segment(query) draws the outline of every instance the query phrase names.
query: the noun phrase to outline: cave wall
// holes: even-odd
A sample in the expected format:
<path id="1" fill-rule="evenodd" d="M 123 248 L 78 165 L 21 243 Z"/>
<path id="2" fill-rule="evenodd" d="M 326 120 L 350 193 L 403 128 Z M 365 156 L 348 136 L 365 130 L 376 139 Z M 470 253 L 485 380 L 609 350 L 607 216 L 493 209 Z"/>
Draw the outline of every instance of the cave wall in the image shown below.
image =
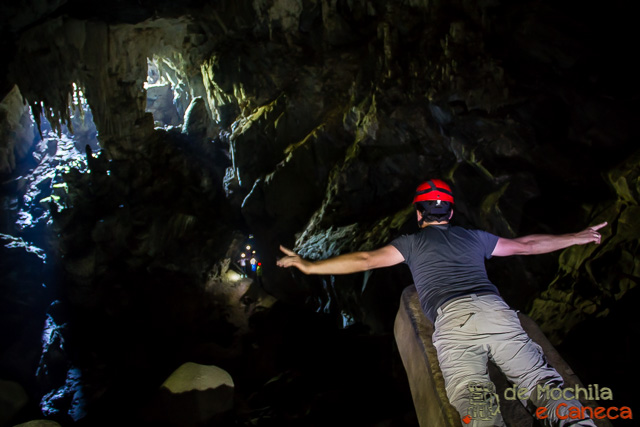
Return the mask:
<path id="1" fill-rule="evenodd" d="M 635 70 L 630 50 L 632 29 L 626 5 L 615 1 L 605 7 L 568 2 L 368 1 L 318 0 L 143 2 L 111 1 L 90 7 L 76 1 L 48 2 L 29 8 L 3 7 L 3 48 L 9 60 L 3 67 L 3 88 L 16 84 L 37 118 L 42 111 L 54 127 L 69 123 L 73 83 L 81 88 L 92 109 L 102 151 L 86 155 L 91 174 L 67 173 L 66 209 L 54 215 L 58 259 L 65 273 L 64 290 L 79 307 L 118 317 L 136 309 L 157 280 L 169 289 L 171 282 L 187 282 L 195 294 L 216 286 L 216 275 L 239 243 L 238 233 L 254 235 L 264 263 L 264 290 L 279 300 L 302 304 L 332 317 L 337 324 L 360 324 L 377 334 L 390 333 L 401 290 L 411 281 L 404 266 L 351 277 L 304 277 L 274 268 L 279 243 L 290 246 L 313 260 L 348 251 L 375 248 L 416 227 L 410 201 L 416 184 L 434 175 L 450 181 L 456 195 L 455 223 L 510 237 L 529 233 L 578 231 L 590 224 L 608 221 L 601 244 L 528 259 L 493 260 L 487 268 L 510 305 L 527 312 L 556 344 L 578 340 L 576 330 L 614 318 L 623 324 L 628 315 L 620 311 L 637 299 L 638 177 Z M 198 128 L 156 129 L 146 107 L 147 58 L 163 58 L 166 69 L 208 116 Z M 179 325 L 193 327 L 193 318 Z"/>

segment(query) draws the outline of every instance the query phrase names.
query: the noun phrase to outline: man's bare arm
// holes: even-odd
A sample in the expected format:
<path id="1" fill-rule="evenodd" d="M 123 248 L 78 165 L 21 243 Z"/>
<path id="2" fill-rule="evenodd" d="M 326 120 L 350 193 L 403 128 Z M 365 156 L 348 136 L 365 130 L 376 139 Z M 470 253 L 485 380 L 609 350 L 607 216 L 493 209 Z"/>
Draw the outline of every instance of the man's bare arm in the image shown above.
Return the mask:
<path id="1" fill-rule="evenodd" d="M 323 260 L 311 261 L 302 258 L 294 252 L 280 245 L 280 250 L 286 255 L 277 261 L 277 265 L 284 268 L 295 267 L 305 274 L 313 274 L 317 275 L 330 274 L 334 275 L 355 273 L 398 264 L 404 261 L 404 258 L 398 250 L 393 245 L 388 245 L 376 250 L 370 251 L 355 252 L 341 255 Z"/>
<path id="2" fill-rule="evenodd" d="M 492 254 L 493 256 L 527 255 L 540 254 L 548 253 L 575 245 L 582 245 L 590 243 L 600 244 L 601 240 L 601 234 L 597 231 L 608 224 L 604 222 L 594 226 L 588 227 L 584 230 L 579 232 L 560 235 L 548 235 L 544 234 L 536 235 L 530 235 L 512 239 L 504 238 L 499 238 Z"/>

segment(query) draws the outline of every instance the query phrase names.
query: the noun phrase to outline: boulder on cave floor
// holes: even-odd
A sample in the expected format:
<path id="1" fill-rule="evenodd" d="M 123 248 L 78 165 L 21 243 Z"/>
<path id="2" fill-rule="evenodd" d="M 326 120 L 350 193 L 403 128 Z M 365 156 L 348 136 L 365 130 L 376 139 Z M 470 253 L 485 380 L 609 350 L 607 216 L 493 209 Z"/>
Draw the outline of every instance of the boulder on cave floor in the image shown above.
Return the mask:
<path id="1" fill-rule="evenodd" d="M 174 371 L 161 386 L 152 417 L 154 423 L 162 425 L 191 426 L 206 424 L 215 425 L 217 421 L 223 423 L 230 414 L 234 404 L 234 382 L 229 373 L 218 367 L 187 362 Z"/>
<path id="2" fill-rule="evenodd" d="M 62 426 L 58 423 L 54 421 L 48 420 L 32 420 L 27 422 L 16 425 L 13 427 L 59 427 Z"/>

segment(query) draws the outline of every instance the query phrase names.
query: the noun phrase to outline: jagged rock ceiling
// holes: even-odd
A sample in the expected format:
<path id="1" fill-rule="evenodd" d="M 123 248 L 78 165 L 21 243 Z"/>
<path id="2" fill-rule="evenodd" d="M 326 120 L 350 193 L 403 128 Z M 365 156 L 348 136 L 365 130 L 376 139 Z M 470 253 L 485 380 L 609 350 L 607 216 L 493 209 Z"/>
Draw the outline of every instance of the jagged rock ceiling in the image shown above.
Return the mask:
<path id="1" fill-rule="evenodd" d="M 215 286 L 213 278 L 238 243 L 238 233 L 253 233 L 264 260 L 264 289 L 280 300 L 303 302 L 340 318 L 346 316 L 380 334 L 390 331 L 400 290 L 411 281 L 405 270 L 397 268 L 358 277 L 304 278 L 274 269 L 278 244 L 290 245 L 311 258 L 376 247 L 415 227 L 409 202 L 416 183 L 436 175 L 450 180 L 457 195 L 456 222 L 508 236 L 537 232 L 571 232 L 603 220 L 609 221 L 601 247 L 578 248 L 538 258 L 491 261 L 490 272 L 510 304 L 529 312 L 556 344 L 576 342 L 577 330 L 601 331 L 627 318 L 622 310 L 637 301 L 638 257 L 640 182 L 638 178 L 636 73 L 631 16 L 624 3 L 586 4 L 575 2 L 468 2 L 305 0 L 182 2 L 113 0 L 97 4 L 75 1 L 30 2 L 2 5 L 3 93 L 17 86 L 38 119 L 42 111 L 54 126 L 70 124 L 70 97 L 80 88 L 92 110 L 102 151 L 88 158 L 91 174 L 68 173 L 67 209 L 53 215 L 58 240 L 54 243 L 66 276 L 64 290 L 78 306 L 118 315 L 136 309 L 140 292 L 153 292 L 150 282 L 167 276 L 192 283 L 198 292 Z M 156 57 L 192 104 L 190 120 L 181 128 L 155 129 L 144 88 L 148 59 Z M 3 142 L 8 165 L 18 147 Z"/>

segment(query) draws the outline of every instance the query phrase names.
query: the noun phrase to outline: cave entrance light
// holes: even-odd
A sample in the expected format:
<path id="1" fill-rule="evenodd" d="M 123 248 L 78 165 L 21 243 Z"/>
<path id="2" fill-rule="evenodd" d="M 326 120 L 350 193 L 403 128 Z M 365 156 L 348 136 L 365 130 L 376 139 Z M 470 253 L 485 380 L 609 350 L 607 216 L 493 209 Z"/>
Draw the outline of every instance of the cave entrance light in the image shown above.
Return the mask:
<path id="1" fill-rule="evenodd" d="M 27 145 L 25 149 L 26 155 L 17 161 L 10 180 L 5 182 L 8 194 L 3 199 L 6 209 L 0 236 L 0 243 L 10 249 L 21 249 L 37 257 L 20 258 L 20 265 L 15 265 L 15 273 L 6 277 L 30 295 L 28 301 L 19 301 L 36 319 L 41 308 L 48 304 L 47 316 L 42 326 L 42 342 L 41 359 L 34 374 L 47 376 L 46 386 L 54 384 L 49 390 L 41 390 L 44 394 L 39 404 L 43 415 L 59 416 L 61 402 L 70 402 L 69 415 L 75 422 L 84 416 L 84 395 L 81 371 L 75 367 L 53 362 L 63 352 L 65 322 L 54 322 L 49 313 L 56 302 L 49 303 L 57 291 L 48 288 L 47 284 L 56 281 L 57 269 L 41 268 L 51 258 L 53 238 L 50 227 L 52 223 L 51 208 L 63 209 L 68 188 L 63 178 L 64 174 L 75 170 L 87 174 L 87 146 L 91 148 L 91 154 L 100 152 L 98 137 L 91 110 L 80 86 L 72 83 L 63 111 L 51 108 L 41 101 L 34 100 L 20 118 L 21 127 Z M 27 271 L 25 278 L 20 276 Z M 14 288 L 12 283 L 7 289 Z M 55 309 L 59 314 L 61 309 Z"/>
<path id="2" fill-rule="evenodd" d="M 58 117 L 52 111 L 46 112 L 44 104 L 40 104 L 42 113 L 37 121 L 31 112 L 32 123 L 39 123 L 40 139 L 36 138 L 31 158 L 22 175 L 15 179 L 24 181 L 24 185 L 17 186 L 24 189 L 17 195 L 20 200 L 17 216 L 16 225 L 19 230 L 31 229 L 40 224 L 50 224 L 51 220 L 49 205 L 54 203 L 59 210 L 66 208 L 62 200 L 68 189 L 62 175 L 74 169 L 83 173 L 87 172 L 87 164 L 86 153 L 89 146 L 94 156 L 101 150 L 92 113 L 81 88 L 73 82 L 73 90 L 69 97 L 69 123 L 51 123 L 50 119 L 55 121 Z"/>
<path id="3" fill-rule="evenodd" d="M 56 111 L 46 106 L 44 102 L 34 102 L 24 116 L 24 132 L 31 137 L 27 156 L 17 162 L 12 181 L 7 224 L 10 234 L 0 233 L 0 242 L 7 248 L 21 248 L 26 252 L 36 255 L 38 259 L 29 258 L 16 270 L 16 274 L 31 270 L 27 277 L 15 279 L 20 286 L 30 286 L 33 281 L 38 287 L 29 288 L 30 298 L 26 306 L 36 316 L 41 307 L 50 301 L 55 291 L 48 288 L 47 284 L 57 280 L 55 269 L 43 269 L 41 264 L 46 264 L 53 250 L 50 226 L 52 222 L 51 208 L 65 209 L 64 202 L 68 188 L 63 178 L 64 174 L 73 170 L 83 173 L 87 172 L 86 146 L 90 146 L 93 153 L 101 151 L 97 132 L 91 111 L 82 90 L 79 85 L 72 83 L 67 105 L 68 111 Z M 41 359 L 34 374 L 61 379 L 62 383 L 43 391 L 39 405 L 44 415 L 58 416 L 60 402 L 71 402 L 68 414 L 74 421 L 84 417 L 83 388 L 80 369 L 49 363 L 62 352 L 64 340 L 62 334 L 65 324 L 52 321 L 48 310 L 41 334 L 42 340 Z M 48 370 L 57 370 L 53 375 Z"/>
<path id="4" fill-rule="evenodd" d="M 174 126 L 180 126 L 183 124 L 184 114 L 192 97 L 184 76 L 180 66 L 178 66 L 170 59 L 165 57 L 155 56 L 152 58 L 147 58 L 147 79 L 144 85 L 147 95 L 147 99 L 146 112 L 150 112 L 153 116 L 156 128 L 168 128 Z"/>

